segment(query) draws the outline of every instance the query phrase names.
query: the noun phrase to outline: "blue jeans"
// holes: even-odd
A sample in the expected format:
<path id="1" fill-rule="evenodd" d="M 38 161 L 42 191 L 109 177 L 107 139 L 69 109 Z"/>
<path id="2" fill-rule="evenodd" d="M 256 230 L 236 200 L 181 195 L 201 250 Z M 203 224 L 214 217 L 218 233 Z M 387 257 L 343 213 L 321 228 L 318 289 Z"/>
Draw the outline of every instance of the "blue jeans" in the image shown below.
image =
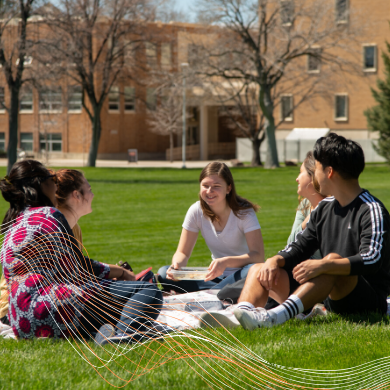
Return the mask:
<path id="1" fill-rule="evenodd" d="M 112 281 L 109 286 L 90 298 L 80 320 L 80 330 L 86 337 L 94 337 L 100 326 L 106 323 L 111 323 L 121 332 L 139 331 L 143 332 L 148 329 L 147 324 L 150 321 L 156 320 L 162 307 L 162 293 L 156 286 L 148 282 L 128 281 Z"/>
<path id="2" fill-rule="evenodd" d="M 209 289 L 221 289 L 225 286 L 233 283 L 237 281 L 246 277 L 248 273 L 249 269 L 253 264 L 248 264 L 239 270 L 230 275 L 226 277 L 221 276 L 214 279 L 206 282 L 202 280 L 200 281 L 183 280 L 181 281 L 174 281 L 166 278 L 166 272 L 170 266 L 164 266 L 159 269 L 158 272 L 159 277 L 158 278 L 159 282 L 163 285 L 165 290 L 172 290 L 183 293 L 192 292 Z"/>

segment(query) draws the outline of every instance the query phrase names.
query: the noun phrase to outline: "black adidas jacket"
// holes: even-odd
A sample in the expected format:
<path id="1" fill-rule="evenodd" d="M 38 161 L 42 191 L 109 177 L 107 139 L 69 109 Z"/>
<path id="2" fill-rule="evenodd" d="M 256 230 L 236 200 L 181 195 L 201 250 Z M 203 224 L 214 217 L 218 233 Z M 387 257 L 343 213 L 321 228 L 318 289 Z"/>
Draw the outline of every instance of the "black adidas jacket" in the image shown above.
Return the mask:
<path id="1" fill-rule="evenodd" d="M 387 210 L 382 203 L 364 189 L 363 192 L 347 206 L 341 207 L 338 201 L 333 197 L 325 198 L 311 214 L 310 219 L 305 230 L 297 234 L 295 240 L 279 253 L 285 260 L 284 268 L 291 269 L 301 262 L 310 258 L 315 251 L 319 248 L 324 257 L 330 253 L 336 253 L 344 258 L 348 258 L 351 264 L 351 270 L 350 275 L 362 275 L 372 286 L 376 290 L 386 295 L 390 294 L 390 218 Z"/>

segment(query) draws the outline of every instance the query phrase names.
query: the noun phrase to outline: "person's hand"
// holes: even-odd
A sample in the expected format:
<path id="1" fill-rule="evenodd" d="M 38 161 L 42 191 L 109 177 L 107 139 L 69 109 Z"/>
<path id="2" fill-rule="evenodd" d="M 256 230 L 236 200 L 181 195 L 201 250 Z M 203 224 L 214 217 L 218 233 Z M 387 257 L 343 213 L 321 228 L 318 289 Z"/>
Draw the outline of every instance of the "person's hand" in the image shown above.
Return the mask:
<path id="1" fill-rule="evenodd" d="M 280 277 L 280 268 L 278 264 L 278 261 L 281 256 L 277 255 L 268 259 L 263 265 L 258 273 L 257 278 L 260 283 L 266 290 L 270 290 L 274 288 L 277 284 Z"/>
<path id="2" fill-rule="evenodd" d="M 220 259 L 215 259 L 213 260 L 208 268 L 208 272 L 204 280 L 206 282 L 214 279 L 217 277 L 222 275 L 226 268 L 226 262 L 224 258 L 218 258 Z"/>
<path id="3" fill-rule="evenodd" d="M 293 272 L 293 276 L 296 281 L 301 284 L 305 283 L 309 280 L 314 278 L 322 274 L 322 262 L 319 260 L 306 260 L 294 267 Z"/>
<path id="4" fill-rule="evenodd" d="M 170 272 L 173 270 L 177 270 L 181 269 L 181 267 L 175 263 L 171 265 L 166 272 L 166 278 L 173 281 L 178 281 L 178 279 L 175 279 L 172 273 Z"/>

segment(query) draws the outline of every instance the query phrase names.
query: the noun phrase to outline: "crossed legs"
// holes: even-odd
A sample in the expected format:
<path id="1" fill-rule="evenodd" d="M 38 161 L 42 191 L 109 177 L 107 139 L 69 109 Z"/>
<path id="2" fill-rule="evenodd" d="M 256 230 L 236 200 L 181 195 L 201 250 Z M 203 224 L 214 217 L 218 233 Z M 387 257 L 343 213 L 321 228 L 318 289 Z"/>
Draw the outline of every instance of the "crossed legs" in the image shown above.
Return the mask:
<path id="1" fill-rule="evenodd" d="M 339 300 L 345 297 L 353 291 L 357 284 L 358 280 L 358 276 L 348 276 L 328 275 L 324 274 L 312 279 L 298 287 L 294 293 L 294 295 L 298 296 L 302 302 L 305 309 L 310 308 L 316 304 L 325 300 L 328 296 L 333 300 Z M 287 272 L 281 268 L 278 284 L 270 290 L 265 289 L 260 283 L 257 278 L 258 273 L 264 264 L 257 264 L 252 266 L 248 274 L 246 282 L 239 299 L 238 302 L 250 302 L 256 307 L 264 307 L 269 296 L 282 304 L 289 296 L 290 284 Z"/>

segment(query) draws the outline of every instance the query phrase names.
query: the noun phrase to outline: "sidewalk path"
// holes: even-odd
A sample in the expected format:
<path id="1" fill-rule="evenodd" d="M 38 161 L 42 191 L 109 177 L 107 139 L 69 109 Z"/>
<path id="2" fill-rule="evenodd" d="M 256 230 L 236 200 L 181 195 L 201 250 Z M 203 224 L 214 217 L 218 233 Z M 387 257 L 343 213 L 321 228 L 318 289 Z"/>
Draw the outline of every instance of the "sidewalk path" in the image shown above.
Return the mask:
<path id="1" fill-rule="evenodd" d="M 129 163 L 123 160 L 96 160 L 96 167 L 128 168 L 174 168 L 178 169 L 182 168 L 182 162 L 180 161 L 168 162 L 170 161 L 140 161 L 137 163 Z M 52 167 L 83 167 L 86 162 L 81 159 L 56 159 L 54 158 L 47 161 L 44 159 L 37 159 L 46 165 Z M 203 168 L 212 161 L 186 161 L 186 168 Z M 7 166 L 7 159 L 0 159 L 0 166 Z M 230 167 L 232 166 L 231 161 L 223 161 Z"/>

